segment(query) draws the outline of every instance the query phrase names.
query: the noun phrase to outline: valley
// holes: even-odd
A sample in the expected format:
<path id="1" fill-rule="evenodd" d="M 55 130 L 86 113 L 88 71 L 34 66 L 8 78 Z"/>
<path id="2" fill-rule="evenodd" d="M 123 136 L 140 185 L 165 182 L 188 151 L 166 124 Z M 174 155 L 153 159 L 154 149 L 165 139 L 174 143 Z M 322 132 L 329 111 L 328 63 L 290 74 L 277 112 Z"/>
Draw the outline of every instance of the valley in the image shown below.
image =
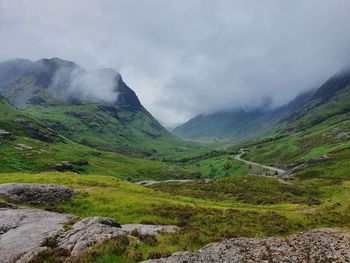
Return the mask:
<path id="1" fill-rule="evenodd" d="M 120 74 L 112 70 L 102 69 L 99 74 L 113 76 L 113 91 L 118 93 L 117 100 L 112 102 L 87 96 L 82 99 L 69 89 L 76 69 L 83 76 L 90 73 L 75 63 L 55 58 L 36 61 L 17 60 L 0 63 L 0 186 L 10 183 L 64 186 L 76 193 L 61 202 L 22 201 L 17 203 L 0 191 L 0 212 L 9 215 L 24 212 L 24 218 L 43 213 L 50 218 L 63 218 L 60 226 L 52 225 L 56 234 L 45 238 L 40 235 L 35 252 L 18 255 L 24 262 L 94 262 L 98 263 L 151 261 L 164 262 L 175 252 L 191 251 L 193 254 L 179 254 L 180 258 L 196 257 L 196 262 L 213 262 L 232 250 L 224 250 L 212 259 L 208 259 L 211 249 L 233 243 L 252 251 L 251 241 L 259 243 L 259 261 L 271 256 L 263 243 L 266 237 L 272 248 L 282 239 L 302 243 L 301 252 L 306 247 L 307 237 L 312 236 L 314 242 L 323 242 L 325 235 L 331 235 L 335 240 L 347 238 L 350 221 L 350 180 L 349 176 L 350 136 L 349 100 L 350 88 L 349 73 L 336 74 L 317 89 L 301 95 L 285 106 L 270 111 L 225 113 L 225 124 L 229 118 L 236 126 L 229 126 L 230 134 L 205 131 L 205 137 L 189 124 L 174 131 L 175 135 L 165 129 L 142 105 L 135 92 L 124 83 Z M 222 114 L 196 118 L 202 128 L 215 129 L 221 125 L 207 124 L 222 122 Z M 67 238 L 75 232 L 82 236 L 79 253 L 67 245 Z M 174 227 L 175 231 L 142 233 L 132 228 L 137 225 L 149 229 Z M 8 221 L 0 225 L 0 241 L 12 233 Z M 336 253 L 324 245 L 322 255 L 329 260 L 336 258 Z M 191 130 L 191 141 L 176 136 L 184 128 Z M 306 260 L 315 260 L 315 253 L 298 252 Z M 76 229 L 87 229 L 91 236 L 86 236 Z M 203 137 L 211 140 L 212 136 L 218 139 L 214 142 L 203 142 Z M 132 227 L 129 232 L 122 229 L 119 225 Z M 242 255 L 237 252 L 236 257 L 246 257 L 250 252 Z M 73 247 L 80 245 L 76 238 Z M 208 245 L 204 251 L 194 252 Z M 54 77 L 60 72 L 59 81 Z M 23 190 L 15 193 L 23 196 Z M 21 229 L 15 226 L 20 236 Z"/>

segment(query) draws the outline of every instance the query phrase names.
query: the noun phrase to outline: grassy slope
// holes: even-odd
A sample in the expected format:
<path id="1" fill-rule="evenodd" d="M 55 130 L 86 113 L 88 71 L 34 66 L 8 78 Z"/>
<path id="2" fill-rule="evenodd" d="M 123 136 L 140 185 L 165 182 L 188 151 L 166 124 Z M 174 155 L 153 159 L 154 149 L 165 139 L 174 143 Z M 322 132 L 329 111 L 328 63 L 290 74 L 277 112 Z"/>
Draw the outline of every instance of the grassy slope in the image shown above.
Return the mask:
<path id="1" fill-rule="evenodd" d="M 148 179 L 162 180 L 190 176 L 191 171 L 187 172 L 174 164 L 168 164 L 156 161 L 128 157 L 112 152 L 98 151 L 92 148 L 73 142 L 66 138 L 62 137 L 51 130 L 42 125 L 23 111 L 16 109 L 4 100 L 0 100 L 0 111 L 2 114 L 0 117 L 0 129 L 8 131 L 12 133 L 16 136 L 16 140 L 0 139 L 0 172 L 19 172 L 17 171 L 38 172 L 53 170 L 48 166 L 66 161 L 72 163 L 82 160 L 86 160 L 90 164 L 81 166 L 77 165 L 74 168 L 77 172 L 110 175 L 125 179 L 139 180 Z M 42 141 L 34 137 L 38 132 L 33 133 L 33 131 L 14 121 L 17 118 L 28 121 L 40 131 L 40 134 L 49 134 L 55 139 L 51 142 Z M 31 147 L 31 149 L 17 149 L 19 144 L 24 144 Z"/>
<path id="2" fill-rule="evenodd" d="M 51 173 L 37 174 L 19 174 L 14 173 L 0 175 L 0 183 L 13 182 L 44 183 L 52 183 L 64 185 L 76 188 L 80 193 L 70 201 L 56 208 L 46 207 L 52 209 L 81 216 L 106 216 L 111 217 L 123 223 L 141 223 L 174 224 L 183 227 L 178 233 L 162 235 L 151 242 L 145 241 L 136 243 L 132 240 L 128 243 L 127 248 L 120 253 L 131 262 L 151 257 L 164 256 L 176 251 L 197 249 L 207 243 L 231 237 L 250 236 L 267 236 L 284 235 L 303 230 L 319 227 L 341 226 L 346 227 L 350 221 L 348 212 L 350 199 L 349 182 L 313 180 L 305 181 L 300 186 L 298 179 L 292 180 L 289 186 L 283 185 L 275 179 L 255 177 L 233 177 L 232 185 L 244 185 L 248 179 L 255 192 L 264 195 L 268 190 L 273 203 L 258 206 L 254 200 L 249 198 L 241 200 L 233 195 L 229 196 L 217 186 L 222 184 L 222 188 L 227 185 L 227 181 L 223 182 L 219 181 L 213 185 L 208 185 L 206 190 L 214 190 L 220 195 L 224 195 L 223 199 L 210 196 L 187 197 L 183 192 L 182 196 L 172 195 L 156 189 L 151 189 L 121 181 L 111 177 L 84 175 Z M 93 257 L 96 262 L 118 262 L 119 258 L 111 249 L 111 244 L 105 244 L 105 248 L 95 253 Z M 308 197 L 312 187 L 318 203 L 310 204 Z M 244 193 L 244 188 L 233 190 Z M 289 192 L 285 192 L 285 188 L 290 188 Z"/>
<path id="3" fill-rule="evenodd" d="M 145 111 L 131 112 L 113 109 L 109 109 L 101 104 L 93 103 L 88 104 L 76 105 L 67 104 L 46 107 L 36 106 L 30 106 L 26 108 L 27 112 L 50 127 L 54 128 L 60 133 L 78 143 L 84 144 L 93 147 L 116 152 L 145 156 L 150 155 L 156 156 L 158 152 L 162 153 L 176 150 L 175 144 L 180 142 L 163 130 L 158 130 L 156 126 L 152 122 L 153 118 Z"/>
<path id="4" fill-rule="evenodd" d="M 282 125 L 281 132 L 276 134 L 269 139 L 265 138 L 252 144 L 246 158 L 259 162 L 270 164 L 297 164 L 302 163 L 312 158 L 327 154 L 331 159 L 325 163 L 312 165 L 316 167 L 320 166 L 313 172 L 308 172 L 309 176 L 316 176 L 340 178 L 347 177 L 349 170 L 349 165 L 348 161 L 349 157 L 350 137 L 350 88 L 348 84 L 336 79 L 332 79 L 322 86 L 318 91 L 313 99 L 301 109 L 288 117 Z M 306 171 L 312 169 L 308 168 Z"/>

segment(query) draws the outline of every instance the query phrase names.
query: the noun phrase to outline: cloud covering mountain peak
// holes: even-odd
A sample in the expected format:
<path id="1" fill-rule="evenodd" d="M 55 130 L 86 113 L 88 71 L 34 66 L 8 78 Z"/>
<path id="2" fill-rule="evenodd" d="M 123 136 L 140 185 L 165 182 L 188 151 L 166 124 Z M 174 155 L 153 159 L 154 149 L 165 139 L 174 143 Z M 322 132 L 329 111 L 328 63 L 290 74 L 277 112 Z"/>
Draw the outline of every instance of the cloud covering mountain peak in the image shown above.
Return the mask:
<path id="1" fill-rule="evenodd" d="M 0 1 L 0 37 L 2 41 L 0 60 L 16 57 L 28 57 L 32 59 L 57 56 L 71 59 L 90 69 L 105 67 L 116 68 L 139 95 L 144 104 L 151 112 L 165 123 L 170 124 L 181 122 L 197 114 L 244 107 L 258 106 L 270 97 L 273 107 L 287 103 L 299 93 L 316 87 L 350 61 L 350 17 L 348 13 L 350 2 L 341 0 L 329 1 L 310 0 L 280 1 L 273 0 L 261 1 L 230 0 L 207 1 L 192 0 L 168 1 L 153 0 L 147 1 L 126 0 L 110 1 L 77 0 L 73 3 L 67 0 L 50 2 L 42 0 L 31 2 L 21 0 L 9 1 Z M 94 83 L 89 80 L 83 80 L 79 83 Z"/>

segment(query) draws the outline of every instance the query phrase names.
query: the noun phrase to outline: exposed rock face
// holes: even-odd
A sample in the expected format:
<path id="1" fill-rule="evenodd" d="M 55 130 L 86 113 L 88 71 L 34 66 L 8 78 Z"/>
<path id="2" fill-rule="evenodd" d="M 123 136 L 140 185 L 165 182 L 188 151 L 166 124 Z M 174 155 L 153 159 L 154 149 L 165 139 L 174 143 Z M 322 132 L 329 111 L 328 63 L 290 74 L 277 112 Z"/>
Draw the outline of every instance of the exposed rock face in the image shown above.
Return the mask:
<path id="1" fill-rule="evenodd" d="M 66 201 L 73 196 L 76 192 L 72 189 L 65 187 L 56 185 L 48 184 L 28 184 L 11 183 L 7 184 L 0 184 L 0 197 L 5 199 L 12 203 L 18 204 L 23 203 L 58 203 Z"/>
<path id="2" fill-rule="evenodd" d="M 0 262 L 5 263 L 11 263 L 15 261 L 18 263 L 27 262 L 30 258 L 32 256 L 44 249 L 41 245 L 47 238 L 58 235 L 59 232 L 62 231 L 64 223 L 72 219 L 71 216 L 55 213 L 35 210 L 33 209 L 8 209 L 0 209 Z"/>
<path id="3" fill-rule="evenodd" d="M 176 230 L 177 226 L 161 226 L 139 225 L 121 225 L 115 221 L 109 218 L 101 218 L 97 217 L 81 219 L 75 216 L 31 209 L 17 208 L 3 206 L 0 210 L 0 263 L 24 263 L 28 262 L 39 253 L 48 249 L 47 239 L 52 241 L 49 243 L 54 243 L 56 248 L 62 249 L 67 252 L 68 257 L 72 257 L 77 256 L 85 252 L 95 244 L 111 239 L 120 235 L 128 235 L 133 231 L 137 230 L 142 234 L 156 235 L 160 232 L 171 232 Z"/>
<path id="4" fill-rule="evenodd" d="M 30 134 L 32 138 L 34 138 L 40 140 L 44 142 L 48 142 L 50 143 L 54 142 L 55 137 L 57 137 L 57 134 L 52 133 L 54 132 L 49 132 L 45 133 L 40 130 L 39 127 L 32 122 L 28 120 L 20 118 L 17 118 L 13 121 L 16 123 L 20 125 L 27 130 L 25 131 Z"/>
<path id="5" fill-rule="evenodd" d="M 167 258 L 144 261 L 147 263 L 177 263 L 181 262 L 202 263 L 232 263 L 245 262 L 249 263 L 260 262 L 336 262 L 350 262 L 350 235 L 335 229 L 319 229 L 301 234 L 291 236 L 287 238 L 243 238 L 231 239 L 218 243 L 212 243 L 197 252 L 186 252 L 176 253 Z"/>
<path id="6" fill-rule="evenodd" d="M 94 244 L 108 240 L 120 235 L 126 235 L 125 231 L 122 230 L 120 224 L 113 220 L 108 218 L 92 217 L 94 218 L 86 218 L 79 221 L 74 224 L 70 230 L 62 232 L 57 238 L 58 247 L 65 249 L 69 251 L 71 256 L 76 256 L 87 250 L 89 248 Z"/>

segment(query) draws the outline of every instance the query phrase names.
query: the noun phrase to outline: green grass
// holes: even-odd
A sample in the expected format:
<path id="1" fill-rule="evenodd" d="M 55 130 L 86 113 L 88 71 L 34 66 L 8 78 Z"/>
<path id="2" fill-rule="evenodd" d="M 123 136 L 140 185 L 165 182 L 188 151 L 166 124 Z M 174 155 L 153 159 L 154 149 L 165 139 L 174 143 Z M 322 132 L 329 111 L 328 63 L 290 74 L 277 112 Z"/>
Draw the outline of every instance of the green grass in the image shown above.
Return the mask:
<path id="1" fill-rule="evenodd" d="M 108 176 L 80 175 L 69 173 L 53 173 L 31 174 L 12 173 L 0 175 L 0 183 L 13 182 L 44 183 L 53 183 L 73 187 L 80 192 L 70 201 L 56 207 L 46 207 L 46 209 L 69 213 L 84 217 L 93 216 L 104 216 L 113 218 L 122 223 L 176 224 L 182 228 L 179 232 L 172 234 L 164 234 L 158 237 L 156 241 L 134 242 L 135 238 L 130 237 L 125 251 L 118 253 L 113 252 L 113 244 L 104 244 L 106 247 L 97 247 L 93 256 L 93 262 L 112 262 L 126 258 L 131 262 L 143 259 L 165 256 L 177 251 L 195 250 L 211 242 L 233 237 L 276 236 L 282 236 L 317 227 L 345 227 L 349 225 L 350 182 L 333 181 L 318 179 L 303 180 L 297 179 L 291 180 L 290 185 L 280 185 L 270 178 L 256 177 L 242 177 L 238 176 L 220 179 L 207 187 L 201 188 L 197 185 L 191 187 L 200 191 L 200 195 L 196 197 L 190 194 L 186 194 L 190 184 L 177 185 L 179 193 L 168 193 L 161 186 L 157 190 L 136 185 Z M 275 199 L 278 201 L 257 202 L 258 198 L 267 196 L 271 200 Z M 253 189 L 250 193 L 246 193 L 246 183 Z M 315 197 L 318 202 L 310 202 L 310 196 Z M 218 196 L 212 195 L 214 191 L 218 192 Z"/>
<path id="2" fill-rule="evenodd" d="M 235 200 L 243 203 L 254 204 L 277 204 L 284 203 L 307 204 L 311 205 L 320 203 L 320 199 L 322 196 L 322 188 L 326 185 L 338 185 L 340 182 L 336 180 L 319 180 L 315 179 L 306 181 L 307 182 L 294 179 L 284 180 L 269 177 L 249 176 L 241 176 L 237 175 L 220 179 L 212 180 L 206 182 L 200 181 L 194 181 L 185 183 L 167 182 L 157 184 L 150 186 L 153 189 L 169 193 L 175 195 L 192 197 L 218 201 L 226 201 Z"/>
<path id="3" fill-rule="evenodd" d="M 165 156 L 171 153 L 175 154 L 186 149 L 191 151 L 200 148 L 199 144 L 182 141 L 173 136 L 162 127 L 158 123 L 147 111 L 143 109 L 138 111 L 129 111 L 122 108 L 115 108 L 109 107 L 96 103 L 87 103 L 78 105 L 66 104 L 62 103 L 59 105 L 51 105 L 47 107 L 37 106 L 30 106 L 25 109 L 29 114 L 39 120 L 44 124 L 56 130 L 61 134 L 77 143 L 85 145 L 102 150 L 116 152 L 133 156 L 161 159 Z"/>
<path id="4" fill-rule="evenodd" d="M 334 154 L 334 159 L 341 161 L 337 158 L 335 153 L 348 149 L 350 146 L 350 122 L 346 115 L 338 115 L 328 119 L 316 125 L 295 133 L 287 134 L 283 136 L 277 136 L 276 139 L 258 141 L 250 146 L 248 152 L 245 156 L 247 159 L 258 162 L 268 164 L 299 164 L 315 157 L 327 154 L 332 157 Z M 349 157 L 342 155 L 345 159 Z"/>

